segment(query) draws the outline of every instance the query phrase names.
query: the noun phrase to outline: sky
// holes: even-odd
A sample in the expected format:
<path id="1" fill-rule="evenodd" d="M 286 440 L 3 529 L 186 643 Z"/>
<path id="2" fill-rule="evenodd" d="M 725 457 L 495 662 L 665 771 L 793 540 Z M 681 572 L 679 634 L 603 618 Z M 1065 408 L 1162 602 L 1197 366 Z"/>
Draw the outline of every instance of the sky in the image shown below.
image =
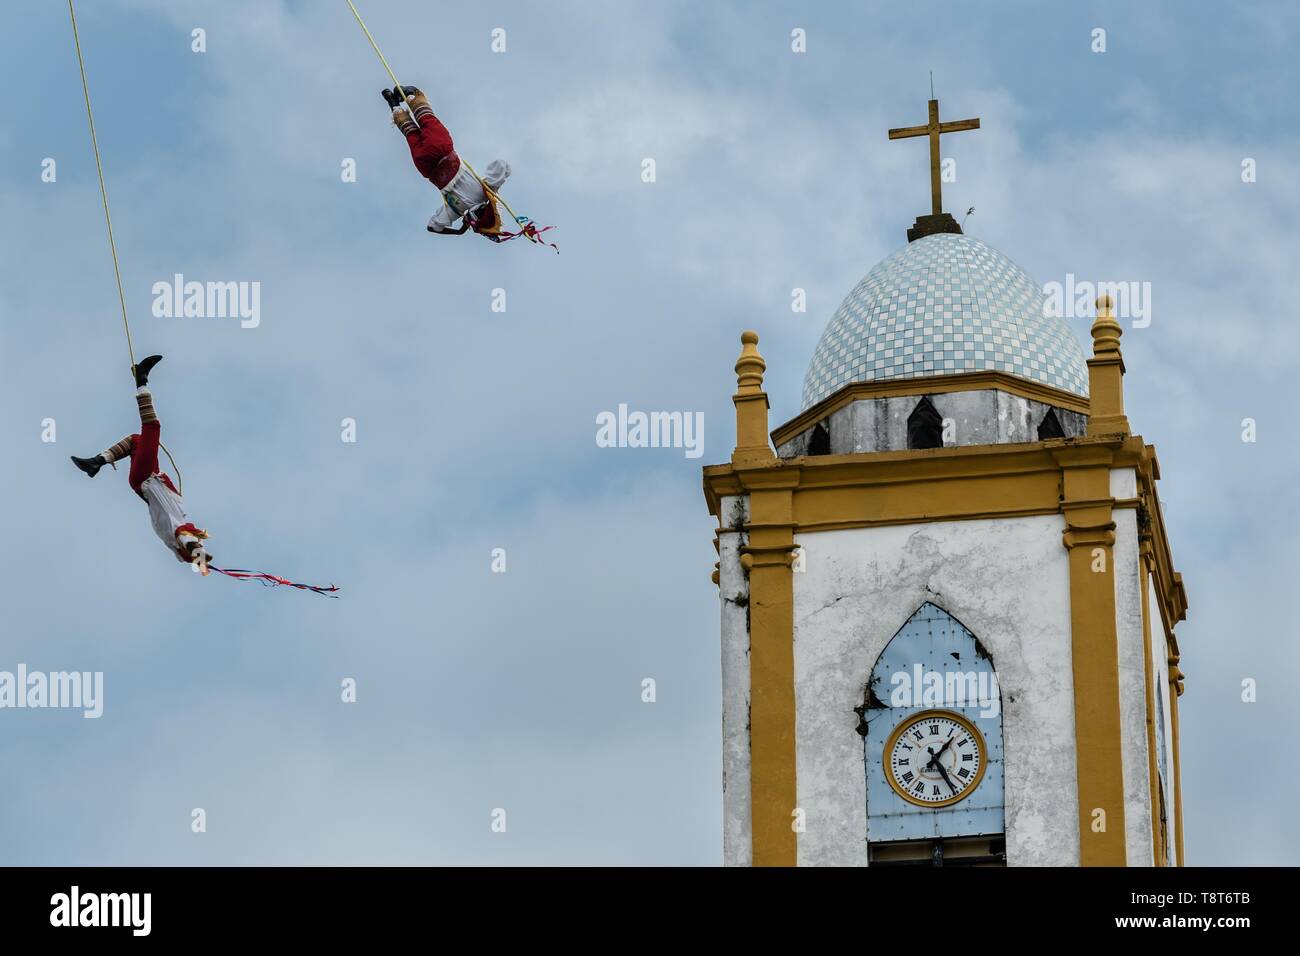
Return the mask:
<path id="1" fill-rule="evenodd" d="M 721 862 L 720 670 L 715 558 L 699 466 L 728 459 L 734 439 L 734 365 L 743 328 L 760 332 L 773 427 L 797 415 L 804 371 L 822 329 L 844 297 L 929 206 L 924 145 L 888 142 L 887 128 L 924 123 L 931 71 L 944 118 L 981 117 L 982 129 L 944 139 L 959 174 L 944 198 L 976 234 L 1046 284 L 1066 277 L 1151 282 L 1152 323 L 1124 331 L 1127 411 L 1134 430 L 1158 448 L 1168 529 L 1191 608 L 1178 630 L 1187 690 L 1180 702 L 1186 850 L 1189 864 L 1283 864 L 1300 848 L 1300 761 L 1285 740 L 1300 714 L 1293 687 L 1300 662 L 1288 600 L 1295 563 L 1295 264 L 1300 258 L 1296 43 L 1300 13 L 1287 5 L 660 2 L 437 4 L 367 0 L 358 7 L 400 81 L 422 87 L 476 169 L 501 156 L 514 168 L 505 192 L 515 210 L 550 225 L 561 250 L 430 236 L 422 226 L 441 200 L 417 173 L 378 93 L 390 81 L 343 0 L 82 0 L 77 9 L 136 352 L 166 356 L 151 378 L 164 436 L 219 563 L 343 586 L 340 600 L 191 574 L 161 548 L 120 471 L 90 481 L 70 466 L 138 427 L 67 8 L 47 0 L 15 0 L 0 45 L 0 436 L 11 456 L 0 478 L 5 610 L 0 669 L 103 671 L 103 717 L 58 710 L 0 710 L 0 864 L 717 864 Z M 704 451 L 598 447 L 595 416 L 619 407 L 703 413 Z M 155 317 L 153 285 L 180 273 L 190 280 L 260 282 L 261 319 Z M 792 289 L 806 290 L 807 312 L 791 311 Z M 791 51 L 792 30 L 806 31 L 806 53 Z"/>

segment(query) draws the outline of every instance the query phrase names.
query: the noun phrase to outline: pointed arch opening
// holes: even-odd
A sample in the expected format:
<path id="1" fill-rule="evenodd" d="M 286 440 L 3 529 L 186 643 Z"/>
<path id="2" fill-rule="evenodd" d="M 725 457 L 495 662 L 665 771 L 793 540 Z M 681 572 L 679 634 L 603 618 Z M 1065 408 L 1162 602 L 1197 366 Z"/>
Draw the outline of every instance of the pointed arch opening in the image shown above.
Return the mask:
<path id="1" fill-rule="evenodd" d="M 907 424 L 909 449 L 943 448 L 943 420 L 928 396 L 922 398 L 909 416 Z"/>
<path id="2" fill-rule="evenodd" d="M 1037 433 L 1038 441 L 1066 437 L 1060 421 L 1055 409 L 1049 408 L 1038 426 Z"/>
<path id="3" fill-rule="evenodd" d="M 1000 866 L 1006 864 L 1001 695 L 992 658 L 976 635 L 941 607 L 929 601 L 922 603 L 881 651 L 865 684 L 857 731 L 863 738 L 867 809 L 867 837 L 870 865 L 971 865 Z"/>
<path id="4" fill-rule="evenodd" d="M 831 445 L 829 432 L 824 423 L 818 423 L 814 429 L 810 437 L 807 454 L 811 456 L 826 455 L 831 454 Z"/>

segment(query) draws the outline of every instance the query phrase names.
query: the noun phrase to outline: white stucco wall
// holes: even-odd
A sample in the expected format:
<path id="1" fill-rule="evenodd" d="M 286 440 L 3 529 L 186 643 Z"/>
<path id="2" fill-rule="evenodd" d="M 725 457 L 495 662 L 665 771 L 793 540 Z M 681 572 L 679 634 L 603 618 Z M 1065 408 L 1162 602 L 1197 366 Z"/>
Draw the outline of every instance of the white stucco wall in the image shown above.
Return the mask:
<path id="1" fill-rule="evenodd" d="M 1118 468 L 1110 470 L 1109 487 L 1111 496 L 1117 499 L 1131 499 L 1137 496 L 1136 470 L 1132 468 Z"/>
<path id="2" fill-rule="evenodd" d="M 749 713 L 750 703 L 748 579 L 740 565 L 740 548 L 748 539 L 743 532 L 725 529 L 740 528 L 748 518 L 748 496 L 723 497 L 721 504 L 723 530 L 719 531 L 719 594 L 721 609 L 721 649 L 723 761 L 723 809 L 724 813 L 723 854 L 724 866 L 746 866 L 752 863 Z"/>
<path id="3" fill-rule="evenodd" d="M 1119 672 L 1121 734 L 1123 749 L 1126 855 L 1129 866 L 1150 866 L 1154 864 L 1154 843 L 1151 825 L 1151 799 L 1147 728 L 1146 655 L 1141 606 L 1142 597 L 1136 510 L 1129 508 L 1115 510 L 1116 538 L 1113 549 Z M 1125 478 L 1112 472 L 1112 493 L 1119 497 L 1133 497 L 1115 493 L 1116 485 L 1125 490 Z"/>
<path id="4" fill-rule="evenodd" d="M 1002 691 L 1005 756 L 1007 854 L 1010 865 L 1078 865 L 1078 839 L 1068 555 L 1062 544 L 1063 516 L 1053 515 L 826 531 L 799 535 L 797 543 L 805 549 L 805 570 L 794 575 L 796 750 L 799 806 L 806 812 L 806 829 L 798 838 L 800 865 L 863 865 L 867 864 L 865 786 L 862 746 L 852 708 L 862 702 L 864 684 L 881 649 L 924 601 L 933 601 L 967 626 L 992 654 Z"/>

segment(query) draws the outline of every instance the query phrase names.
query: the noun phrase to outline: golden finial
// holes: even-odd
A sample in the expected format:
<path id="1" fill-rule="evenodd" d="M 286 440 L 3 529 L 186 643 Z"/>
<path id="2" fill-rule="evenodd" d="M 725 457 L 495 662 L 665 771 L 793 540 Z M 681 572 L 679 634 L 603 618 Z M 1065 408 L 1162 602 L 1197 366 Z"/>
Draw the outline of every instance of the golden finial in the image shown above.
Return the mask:
<path id="1" fill-rule="evenodd" d="M 766 363 L 757 349 L 759 337 L 756 331 L 747 330 L 741 335 L 742 351 L 736 362 L 737 392 L 733 396 L 737 417 L 737 443 L 732 456 L 733 464 L 757 465 L 774 460 L 775 456 L 768 442 L 768 399 L 762 388 Z"/>
<path id="2" fill-rule="evenodd" d="M 735 369 L 738 379 L 738 391 L 747 394 L 757 391 L 761 391 L 766 363 L 758 351 L 757 346 L 759 339 L 758 333 L 750 329 L 741 333 L 742 351 L 735 365 Z"/>
<path id="3" fill-rule="evenodd" d="M 1087 432 L 1089 436 L 1099 435 L 1130 434 L 1129 424 L 1124 412 L 1123 389 L 1123 375 L 1125 370 L 1120 344 L 1122 329 L 1112 312 L 1113 302 L 1109 294 L 1101 294 L 1096 300 L 1097 316 L 1091 328 L 1093 343 L 1093 357 L 1087 360 L 1089 372 L 1090 414 Z"/>
<path id="4" fill-rule="evenodd" d="M 1113 301 L 1108 294 L 1103 294 L 1096 299 L 1097 316 L 1091 328 L 1094 355 L 1105 353 L 1118 353 L 1120 349 L 1120 340 L 1122 329 L 1112 312 Z"/>

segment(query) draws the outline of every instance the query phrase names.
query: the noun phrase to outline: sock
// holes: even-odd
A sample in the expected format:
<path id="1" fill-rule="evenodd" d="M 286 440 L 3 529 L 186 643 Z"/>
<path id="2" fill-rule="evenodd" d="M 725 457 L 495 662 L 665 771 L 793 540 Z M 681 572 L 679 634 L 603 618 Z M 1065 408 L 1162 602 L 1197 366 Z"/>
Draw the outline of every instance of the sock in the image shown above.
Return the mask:
<path id="1" fill-rule="evenodd" d="M 115 462 L 129 457 L 133 448 L 133 441 L 132 436 L 127 436 L 100 454 L 106 464 L 111 464 Z"/>
<path id="2" fill-rule="evenodd" d="M 393 121 L 400 131 L 406 135 L 419 129 L 418 124 L 412 119 L 410 114 L 404 108 L 398 108 L 393 111 Z"/>
<path id="3" fill-rule="evenodd" d="M 147 387 L 141 387 L 137 389 L 137 401 L 142 425 L 157 421 L 158 420 L 154 410 L 151 394 Z"/>

